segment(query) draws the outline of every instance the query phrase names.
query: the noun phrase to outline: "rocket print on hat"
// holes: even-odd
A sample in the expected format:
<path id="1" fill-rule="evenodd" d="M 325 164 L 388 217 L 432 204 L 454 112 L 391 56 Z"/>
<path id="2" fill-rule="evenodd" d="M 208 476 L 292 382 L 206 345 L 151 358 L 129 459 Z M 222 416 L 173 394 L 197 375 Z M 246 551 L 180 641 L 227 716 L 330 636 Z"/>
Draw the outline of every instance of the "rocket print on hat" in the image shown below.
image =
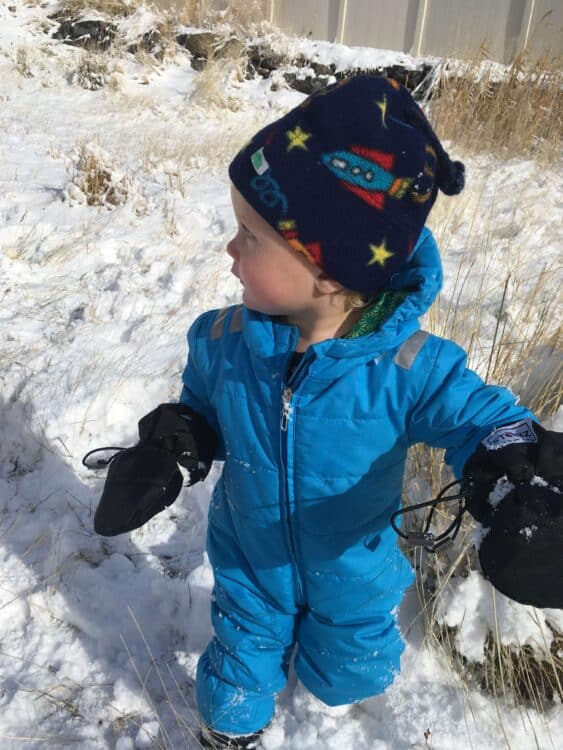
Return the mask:
<path id="1" fill-rule="evenodd" d="M 394 155 L 359 146 L 353 146 L 348 150 L 337 150 L 321 156 L 322 162 L 333 174 L 341 179 L 342 186 L 355 194 L 367 203 L 380 210 L 384 208 L 386 195 L 396 199 L 403 198 L 412 183 L 412 178 L 396 178 L 391 171 L 394 163 Z"/>

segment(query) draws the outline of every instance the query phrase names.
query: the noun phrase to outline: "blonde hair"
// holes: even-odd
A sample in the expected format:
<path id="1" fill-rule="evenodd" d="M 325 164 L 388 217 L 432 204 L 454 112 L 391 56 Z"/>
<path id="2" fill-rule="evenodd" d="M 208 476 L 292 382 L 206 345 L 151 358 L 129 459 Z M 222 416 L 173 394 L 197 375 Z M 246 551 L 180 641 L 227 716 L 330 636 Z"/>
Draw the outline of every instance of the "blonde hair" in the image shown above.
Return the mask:
<path id="1" fill-rule="evenodd" d="M 356 291 L 344 288 L 342 291 L 345 301 L 345 308 L 348 310 L 357 310 L 368 307 L 373 301 L 373 295 L 370 295 Z"/>

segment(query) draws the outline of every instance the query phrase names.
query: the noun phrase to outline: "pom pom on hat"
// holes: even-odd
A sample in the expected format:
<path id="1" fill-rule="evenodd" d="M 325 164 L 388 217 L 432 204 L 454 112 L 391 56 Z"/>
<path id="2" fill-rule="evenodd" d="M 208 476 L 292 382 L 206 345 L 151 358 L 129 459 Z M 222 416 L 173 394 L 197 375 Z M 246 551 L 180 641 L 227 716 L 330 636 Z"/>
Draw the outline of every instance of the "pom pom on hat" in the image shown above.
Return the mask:
<path id="1" fill-rule="evenodd" d="M 458 194 L 462 191 L 465 185 L 465 168 L 463 163 L 459 161 L 452 161 L 446 152 L 423 112 L 406 89 L 402 88 L 405 110 L 405 115 L 410 124 L 423 130 L 437 155 L 437 168 L 436 183 L 438 188 L 445 194 L 450 196 Z"/>
<path id="2" fill-rule="evenodd" d="M 440 190 L 446 195 L 451 196 L 459 194 L 463 189 L 465 185 L 465 167 L 463 163 L 459 161 L 452 161 L 446 156 L 447 161 L 439 165 L 437 177 L 437 183 Z"/>
<path id="3" fill-rule="evenodd" d="M 387 288 L 392 276 L 404 269 L 439 190 L 448 195 L 458 194 L 464 187 L 464 168 L 462 163 L 450 159 L 421 109 L 407 90 L 395 81 L 384 77 L 362 75 L 321 89 L 284 116 L 259 131 L 229 165 L 229 175 L 235 187 L 262 217 L 297 251 L 347 288 L 370 294 Z"/>

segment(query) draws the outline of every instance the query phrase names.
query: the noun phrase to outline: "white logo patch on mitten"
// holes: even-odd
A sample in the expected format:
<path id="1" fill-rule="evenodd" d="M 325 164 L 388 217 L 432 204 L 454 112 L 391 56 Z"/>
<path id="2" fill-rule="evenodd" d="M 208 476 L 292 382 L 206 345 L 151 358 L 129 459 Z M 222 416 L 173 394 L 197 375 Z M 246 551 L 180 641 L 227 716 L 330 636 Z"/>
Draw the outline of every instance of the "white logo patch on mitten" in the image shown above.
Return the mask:
<path id="1" fill-rule="evenodd" d="M 496 450 L 510 444 L 519 443 L 538 443 L 537 434 L 534 432 L 532 419 L 524 419 L 512 424 L 503 426 L 492 431 L 482 442 L 486 449 L 491 450 Z"/>

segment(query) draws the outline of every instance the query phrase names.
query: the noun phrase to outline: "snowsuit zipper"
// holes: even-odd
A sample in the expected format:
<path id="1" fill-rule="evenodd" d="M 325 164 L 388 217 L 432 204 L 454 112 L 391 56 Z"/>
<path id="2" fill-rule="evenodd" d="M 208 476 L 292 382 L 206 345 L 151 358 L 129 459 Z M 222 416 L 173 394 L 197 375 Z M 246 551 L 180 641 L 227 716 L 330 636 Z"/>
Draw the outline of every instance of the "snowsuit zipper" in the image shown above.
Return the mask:
<path id="1" fill-rule="evenodd" d="M 281 424 L 281 428 L 282 432 L 287 432 L 288 423 L 291 412 L 291 400 L 293 395 L 293 391 L 289 387 L 285 387 L 282 392 L 282 405 Z"/>
<path id="2" fill-rule="evenodd" d="M 280 423 L 281 445 L 281 459 L 283 475 L 283 489 L 284 495 L 282 503 L 282 519 L 286 523 L 289 546 L 294 574 L 294 579 L 299 603 L 305 603 L 305 596 L 302 571 L 301 557 L 299 551 L 299 545 L 295 533 L 295 521 L 292 521 L 292 512 L 291 495 L 289 486 L 290 482 L 288 459 L 289 447 L 292 437 L 291 415 L 294 408 L 292 402 L 296 387 L 296 381 L 299 375 L 303 370 L 303 359 L 289 380 L 293 387 L 288 384 L 283 387 L 281 395 L 281 416 Z M 293 505 L 295 506 L 295 499 Z"/>

